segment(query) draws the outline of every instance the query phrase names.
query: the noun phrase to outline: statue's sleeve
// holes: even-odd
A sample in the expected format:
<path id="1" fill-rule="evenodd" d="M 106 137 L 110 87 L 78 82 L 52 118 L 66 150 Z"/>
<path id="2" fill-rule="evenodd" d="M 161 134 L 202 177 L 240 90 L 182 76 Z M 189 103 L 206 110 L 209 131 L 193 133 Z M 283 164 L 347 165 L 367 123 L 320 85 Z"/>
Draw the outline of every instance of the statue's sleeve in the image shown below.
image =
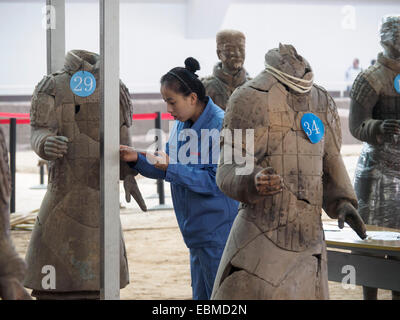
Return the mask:
<path id="1" fill-rule="evenodd" d="M 121 124 L 120 129 L 120 144 L 125 145 L 131 146 L 132 144 L 131 135 L 129 129 L 132 125 L 133 106 L 129 91 L 129 90 L 121 80 L 120 83 L 120 120 Z M 123 180 L 128 175 L 137 175 L 138 173 L 137 171 L 129 167 L 125 161 L 120 161 L 120 179 Z"/>
<path id="2" fill-rule="evenodd" d="M 122 114 L 121 121 L 121 125 L 124 125 L 129 128 L 132 125 L 133 107 L 129 90 L 121 80 L 120 83 L 120 109 Z"/>
<path id="3" fill-rule="evenodd" d="M 8 153 L 4 134 L 1 128 L 0 129 L 0 202 L 3 206 L 8 204 L 11 191 L 11 183 L 8 162 Z"/>
<path id="4" fill-rule="evenodd" d="M 55 86 L 54 79 L 52 76 L 46 76 L 36 87 L 32 97 L 30 114 L 31 126 L 31 145 L 34 151 L 42 158 L 49 161 L 44 152 L 44 144 L 47 137 L 57 135 L 58 131 L 58 123 L 56 115 L 54 90 Z"/>
<path id="5" fill-rule="evenodd" d="M 357 199 L 349 177 L 340 152 L 342 142 L 340 120 L 335 103 L 331 97 L 326 93 L 328 102 L 326 126 L 325 131 L 325 145 L 323 161 L 323 208 L 330 218 L 337 219 L 338 215 L 337 210 L 338 205 L 344 200 L 349 201 L 357 209 Z"/>
<path id="6" fill-rule="evenodd" d="M 357 77 L 352 87 L 350 95 L 351 98 L 349 120 L 349 127 L 350 131 L 354 137 L 361 141 L 370 143 L 371 144 L 378 144 L 383 142 L 383 138 L 379 133 L 379 127 L 383 120 L 372 119 L 372 115 L 373 109 L 379 98 L 379 94 L 373 86 L 369 82 L 364 73 L 360 73 Z"/>
<path id="7" fill-rule="evenodd" d="M 216 181 L 218 186 L 225 194 L 234 199 L 241 202 L 253 204 L 261 200 L 265 197 L 258 194 L 255 185 L 255 175 L 264 168 L 258 164 L 257 158 L 262 158 L 265 154 L 267 146 L 268 134 L 268 127 L 264 124 L 265 115 L 262 113 L 265 108 L 261 108 L 262 100 L 259 96 L 267 93 L 257 93 L 256 90 L 247 87 L 243 87 L 236 90 L 231 97 L 227 109 L 221 134 L 219 164 L 216 177 Z M 254 148 L 252 148 L 253 138 L 246 139 L 246 129 L 249 133 L 254 132 Z M 246 159 L 245 163 L 242 159 Z M 235 134 L 235 129 L 238 129 Z"/>

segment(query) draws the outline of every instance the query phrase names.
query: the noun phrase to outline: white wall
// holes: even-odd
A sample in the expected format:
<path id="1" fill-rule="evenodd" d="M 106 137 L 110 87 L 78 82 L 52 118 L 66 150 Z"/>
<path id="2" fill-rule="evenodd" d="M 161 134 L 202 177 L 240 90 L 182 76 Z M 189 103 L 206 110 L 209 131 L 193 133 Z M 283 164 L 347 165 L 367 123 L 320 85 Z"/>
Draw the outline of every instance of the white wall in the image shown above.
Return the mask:
<path id="1" fill-rule="evenodd" d="M 281 42 L 295 45 L 299 53 L 309 60 L 315 72 L 316 80 L 322 85 L 331 90 L 338 89 L 343 85 L 345 71 L 355 57 L 360 58 L 362 67 L 368 67 L 370 61 L 381 50 L 378 37 L 378 24 L 383 15 L 400 12 L 400 1 L 380 1 L 376 0 L 340 1 L 329 0 L 321 1 L 304 0 L 296 1 L 231 0 L 224 14 L 203 14 L 209 10 L 217 10 L 209 0 L 160 0 L 156 1 L 122 0 L 120 19 L 121 78 L 133 92 L 158 92 L 159 77 L 173 67 L 181 65 L 187 56 L 193 56 L 200 61 L 202 68 L 200 75 L 210 74 L 217 59 L 215 52 L 215 40 L 213 28 L 232 28 L 242 30 L 247 35 L 247 55 L 245 66 L 253 77 L 263 68 L 264 56 L 267 50 L 277 46 Z M 8 1 L 0 0 L 0 94 L 31 94 L 34 86 L 46 72 L 46 44 L 45 31 L 42 26 L 44 0 L 20 0 Z M 99 15 L 98 0 L 66 0 L 66 49 L 83 49 L 99 52 Z M 352 5 L 355 11 L 355 25 L 352 25 L 351 14 L 342 12 L 344 5 Z M 204 4 L 204 9 L 198 11 L 201 19 L 188 9 L 198 7 L 200 2 Z M 209 27 L 208 32 L 194 32 Z M 347 25 L 350 29 L 342 28 L 348 21 Z"/>

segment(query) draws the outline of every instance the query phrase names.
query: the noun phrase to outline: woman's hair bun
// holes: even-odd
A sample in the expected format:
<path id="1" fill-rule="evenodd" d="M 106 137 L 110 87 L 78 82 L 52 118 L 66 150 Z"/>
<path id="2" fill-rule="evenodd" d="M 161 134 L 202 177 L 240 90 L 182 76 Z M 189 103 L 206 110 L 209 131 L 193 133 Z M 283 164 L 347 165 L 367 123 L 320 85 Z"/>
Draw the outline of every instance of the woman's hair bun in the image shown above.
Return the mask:
<path id="1" fill-rule="evenodd" d="M 191 72 L 197 76 L 195 73 L 196 71 L 200 70 L 200 65 L 198 61 L 194 58 L 192 57 L 188 57 L 185 61 L 184 63 L 187 70 Z"/>

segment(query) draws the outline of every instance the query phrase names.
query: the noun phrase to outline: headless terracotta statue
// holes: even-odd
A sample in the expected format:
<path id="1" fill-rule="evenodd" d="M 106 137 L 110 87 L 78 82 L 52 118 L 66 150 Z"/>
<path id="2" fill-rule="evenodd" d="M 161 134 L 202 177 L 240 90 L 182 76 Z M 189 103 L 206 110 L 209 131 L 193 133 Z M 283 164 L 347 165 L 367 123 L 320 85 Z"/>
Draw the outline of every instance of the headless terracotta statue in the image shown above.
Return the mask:
<path id="1" fill-rule="evenodd" d="M 91 73 L 99 84 L 100 60 L 97 54 L 81 50 L 72 50 L 66 55 L 65 64 L 63 69 L 44 78 L 37 86 L 33 95 L 31 111 L 31 143 L 34 150 L 40 157 L 49 161 L 49 178 L 48 189 L 41 206 L 28 249 L 26 258 L 28 269 L 25 280 L 25 286 L 33 289 L 32 295 L 40 299 L 98 299 L 100 287 L 100 230 L 99 226 L 100 198 L 100 92 L 99 85 L 89 97 L 81 97 L 73 93 L 70 87 L 71 76 L 81 69 Z M 132 122 L 132 106 L 128 89 L 120 81 L 120 119 L 121 137 L 127 137 L 126 131 Z M 143 210 L 147 210 L 132 172 L 125 163 L 120 163 L 121 173 L 128 201 L 133 196 Z M 128 265 L 123 237 L 121 230 L 120 251 L 120 288 L 125 287 L 129 281 Z M 43 287 L 43 276 L 42 269 L 46 266 L 54 267 L 56 274 L 56 282 L 54 288 Z M 130 142 L 120 141 L 125 144 Z"/>
<path id="2" fill-rule="evenodd" d="M 241 142 L 240 152 L 254 160 L 254 171 L 249 175 L 239 175 L 235 170 L 244 166 L 231 158 L 225 159 L 225 153 L 221 151 L 216 180 L 219 188 L 230 197 L 241 202 L 238 213 L 231 230 L 219 267 L 212 294 L 212 299 L 328 299 L 327 257 L 321 218 L 321 208 L 333 219 L 338 219 L 340 228 L 346 221 L 362 238 L 366 238 L 365 227 L 356 209 L 357 200 L 340 153 L 341 141 L 340 121 L 334 101 L 322 87 L 313 84 L 313 75 L 310 65 L 291 45 L 281 45 L 276 49 L 269 50 L 265 57 L 266 69 L 235 91 L 229 100 L 223 127 L 227 130 L 254 130 L 254 153 L 249 153 L 247 145 L 253 141 Z M 301 120 L 308 113 L 319 119 L 323 125 L 302 127 Z M 319 141 L 311 142 L 312 131 L 325 132 Z M 224 138 L 220 141 L 226 148 L 235 147 L 235 141 L 231 142 Z"/>

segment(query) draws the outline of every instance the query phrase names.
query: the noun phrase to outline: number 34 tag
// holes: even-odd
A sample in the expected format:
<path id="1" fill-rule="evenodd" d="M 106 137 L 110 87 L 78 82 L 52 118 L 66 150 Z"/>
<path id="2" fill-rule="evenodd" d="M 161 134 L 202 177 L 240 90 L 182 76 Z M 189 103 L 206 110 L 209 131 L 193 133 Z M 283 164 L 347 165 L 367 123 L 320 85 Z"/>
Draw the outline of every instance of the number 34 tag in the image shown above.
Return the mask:
<path id="1" fill-rule="evenodd" d="M 95 91 L 96 87 L 96 82 L 95 78 L 92 73 L 91 73 L 87 71 L 77 71 L 71 78 L 70 83 L 70 87 L 73 93 L 78 96 L 83 97 L 87 97 L 91 95 Z"/>
<path id="2" fill-rule="evenodd" d="M 311 113 L 308 113 L 304 114 L 301 120 L 301 124 L 304 131 L 307 135 L 310 141 L 314 144 L 320 142 L 324 135 L 324 125 L 322 121 L 315 115 Z"/>

